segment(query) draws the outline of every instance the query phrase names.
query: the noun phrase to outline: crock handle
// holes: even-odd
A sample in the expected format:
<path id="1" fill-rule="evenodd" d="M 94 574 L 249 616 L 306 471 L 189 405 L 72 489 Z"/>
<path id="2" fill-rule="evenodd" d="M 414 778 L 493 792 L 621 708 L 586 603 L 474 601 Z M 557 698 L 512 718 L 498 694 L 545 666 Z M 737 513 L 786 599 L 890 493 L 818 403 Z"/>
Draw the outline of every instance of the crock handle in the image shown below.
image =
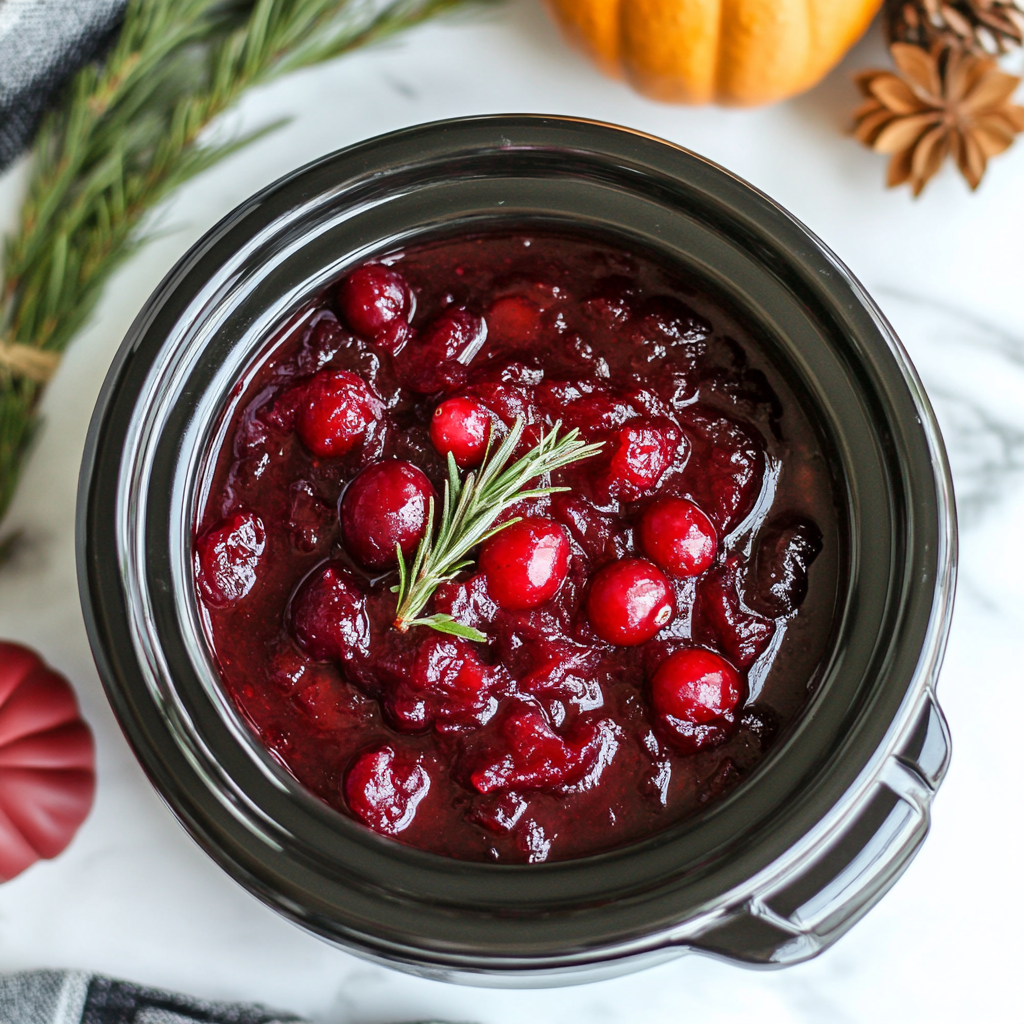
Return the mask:
<path id="1" fill-rule="evenodd" d="M 948 766 L 951 748 L 948 727 L 932 689 L 925 692 L 910 738 L 882 769 L 874 787 L 849 827 L 821 848 L 813 859 L 796 873 L 771 884 L 762 893 L 721 915 L 706 931 L 685 943 L 690 948 L 752 965 L 783 966 L 807 960 L 832 945 L 888 891 L 908 865 L 929 830 L 931 802 Z"/>

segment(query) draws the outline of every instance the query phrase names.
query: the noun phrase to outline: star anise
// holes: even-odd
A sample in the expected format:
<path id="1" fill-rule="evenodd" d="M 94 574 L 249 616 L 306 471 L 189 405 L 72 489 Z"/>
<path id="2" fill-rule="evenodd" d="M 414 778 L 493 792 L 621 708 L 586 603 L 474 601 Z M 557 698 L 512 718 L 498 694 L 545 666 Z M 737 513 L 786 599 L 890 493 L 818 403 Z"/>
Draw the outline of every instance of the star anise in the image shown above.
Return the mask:
<path id="1" fill-rule="evenodd" d="M 892 154 L 887 180 L 890 188 L 909 181 L 915 197 L 950 155 L 973 190 L 977 188 L 985 172 L 988 159 L 1008 148 L 1024 127 L 1024 109 L 1009 102 L 1021 79 L 1000 71 L 995 61 L 939 45 L 928 52 L 914 45 L 895 43 L 890 48 L 899 72 L 872 70 L 857 76 L 857 83 L 867 100 L 856 112 L 855 137 L 878 152 Z"/>
<path id="2" fill-rule="evenodd" d="M 910 43 L 928 50 L 940 43 L 968 50 L 979 56 L 1007 53 L 1012 47 L 1024 44 L 1024 9 L 1018 0 L 887 0 L 885 15 L 889 41 Z"/>

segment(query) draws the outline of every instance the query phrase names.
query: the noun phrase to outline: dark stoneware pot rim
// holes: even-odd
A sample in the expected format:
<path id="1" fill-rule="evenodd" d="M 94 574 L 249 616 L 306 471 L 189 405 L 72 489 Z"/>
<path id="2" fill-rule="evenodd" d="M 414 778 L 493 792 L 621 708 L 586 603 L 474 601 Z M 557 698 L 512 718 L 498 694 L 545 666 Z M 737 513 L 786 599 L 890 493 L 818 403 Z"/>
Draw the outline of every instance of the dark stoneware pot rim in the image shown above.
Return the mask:
<path id="1" fill-rule="evenodd" d="M 228 215 L 181 259 L 140 312 L 109 372 L 90 428 L 81 478 L 78 515 L 79 578 L 87 626 L 100 673 L 117 717 L 148 775 L 194 839 L 251 893 L 308 930 L 368 957 L 431 976 L 500 984 L 589 980 L 696 948 L 751 965 L 804 960 L 835 940 L 891 886 L 925 835 L 932 797 L 948 761 L 948 737 L 933 692 L 952 607 L 955 549 L 952 491 L 941 440 L 924 391 L 891 327 L 846 267 L 809 231 L 759 191 L 697 155 L 641 133 L 569 117 L 503 116 L 440 121 L 383 136 L 320 159 L 273 184 Z M 619 239 L 684 264 L 744 313 L 816 412 L 845 503 L 847 576 L 833 639 L 807 710 L 756 772 L 722 803 L 648 841 L 590 858 L 527 867 L 466 863 L 424 853 L 376 836 L 306 793 L 260 746 L 221 691 L 199 620 L 190 573 L 193 514 L 209 468 L 203 456 L 223 425 L 219 414 L 276 327 L 353 263 L 415 240 L 513 225 L 581 230 Z"/>

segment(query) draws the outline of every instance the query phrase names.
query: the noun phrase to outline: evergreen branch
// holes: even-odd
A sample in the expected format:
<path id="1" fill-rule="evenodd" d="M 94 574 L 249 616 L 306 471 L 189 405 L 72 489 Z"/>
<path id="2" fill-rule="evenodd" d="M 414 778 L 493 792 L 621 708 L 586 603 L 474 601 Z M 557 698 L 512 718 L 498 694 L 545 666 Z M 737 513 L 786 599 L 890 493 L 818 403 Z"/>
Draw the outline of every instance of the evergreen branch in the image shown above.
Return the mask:
<path id="1" fill-rule="evenodd" d="M 334 58 L 389 37 L 472 0 L 129 0 L 118 39 L 102 64 L 87 66 L 73 78 L 61 107 L 46 117 L 35 140 L 27 193 L 16 232 L 5 240 L 0 298 L 0 520 L 7 511 L 35 426 L 37 400 L 61 353 L 91 315 L 112 272 L 147 240 L 144 226 L 147 215 L 179 185 L 277 126 L 271 125 L 225 144 L 204 139 L 203 131 L 250 87 L 268 82 L 278 75 Z"/>
<path id="2" fill-rule="evenodd" d="M 425 626 L 480 642 L 487 641 L 483 633 L 460 624 L 447 615 L 419 616 L 438 586 L 472 564 L 469 553 L 480 544 L 521 519 L 515 516 L 495 525 L 497 518 L 520 501 L 569 489 L 558 486 L 527 488 L 529 481 L 599 453 L 603 443 L 586 444 L 575 429 L 559 439 L 560 422 L 541 435 L 536 445 L 509 467 L 505 468 L 522 435 L 524 424 L 520 416 L 493 455 L 489 448 L 478 470 L 461 479 L 452 453 L 448 457 L 449 478 L 445 485 L 440 522 L 435 536 L 435 505 L 431 498 L 425 533 L 418 546 L 411 567 L 407 567 L 400 546 L 397 546 L 399 581 L 392 589 L 399 594 L 394 625 L 403 632 L 414 626 Z"/>

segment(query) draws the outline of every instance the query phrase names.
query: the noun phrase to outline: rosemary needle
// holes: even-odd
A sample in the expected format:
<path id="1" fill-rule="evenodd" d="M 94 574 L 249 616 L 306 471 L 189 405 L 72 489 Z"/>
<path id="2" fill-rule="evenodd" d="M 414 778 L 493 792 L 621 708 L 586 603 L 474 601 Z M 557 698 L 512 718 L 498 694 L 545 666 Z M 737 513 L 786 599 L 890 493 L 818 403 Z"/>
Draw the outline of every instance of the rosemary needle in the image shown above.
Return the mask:
<path id="1" fill-rule="evenodd" d="M 516 516 L 494 525 L 504 511 L 520 501 L 569 489 L 561 486 L 525 488 L 531 480 L 599 453 L 603 443 L 586 444 L 575 429 L 560 437 L 561 421 L 541 436 L 534 447 L 510 466 L 505 468 L 523 433 L 524 423 L 520 416 L 495 452 L 488 450 L 479 468 L 461 479 L 453 454 L 448 455 L 449 478 L 445 486 L 439 522 L 435 534 L 435 503 L 430 499 L 426 530 L 409 567 L 398 547 L 399 582 L 393 589 L 399 595 L 394 626 L 403 632 L 414 626 L 423 626 L 482 643 L 487 637 L 477 630 L 459 623 L 446 614 L 419 616 L 438 586 L 472 564 L 469 554 L 473 548 L 520 519 Z"/>

